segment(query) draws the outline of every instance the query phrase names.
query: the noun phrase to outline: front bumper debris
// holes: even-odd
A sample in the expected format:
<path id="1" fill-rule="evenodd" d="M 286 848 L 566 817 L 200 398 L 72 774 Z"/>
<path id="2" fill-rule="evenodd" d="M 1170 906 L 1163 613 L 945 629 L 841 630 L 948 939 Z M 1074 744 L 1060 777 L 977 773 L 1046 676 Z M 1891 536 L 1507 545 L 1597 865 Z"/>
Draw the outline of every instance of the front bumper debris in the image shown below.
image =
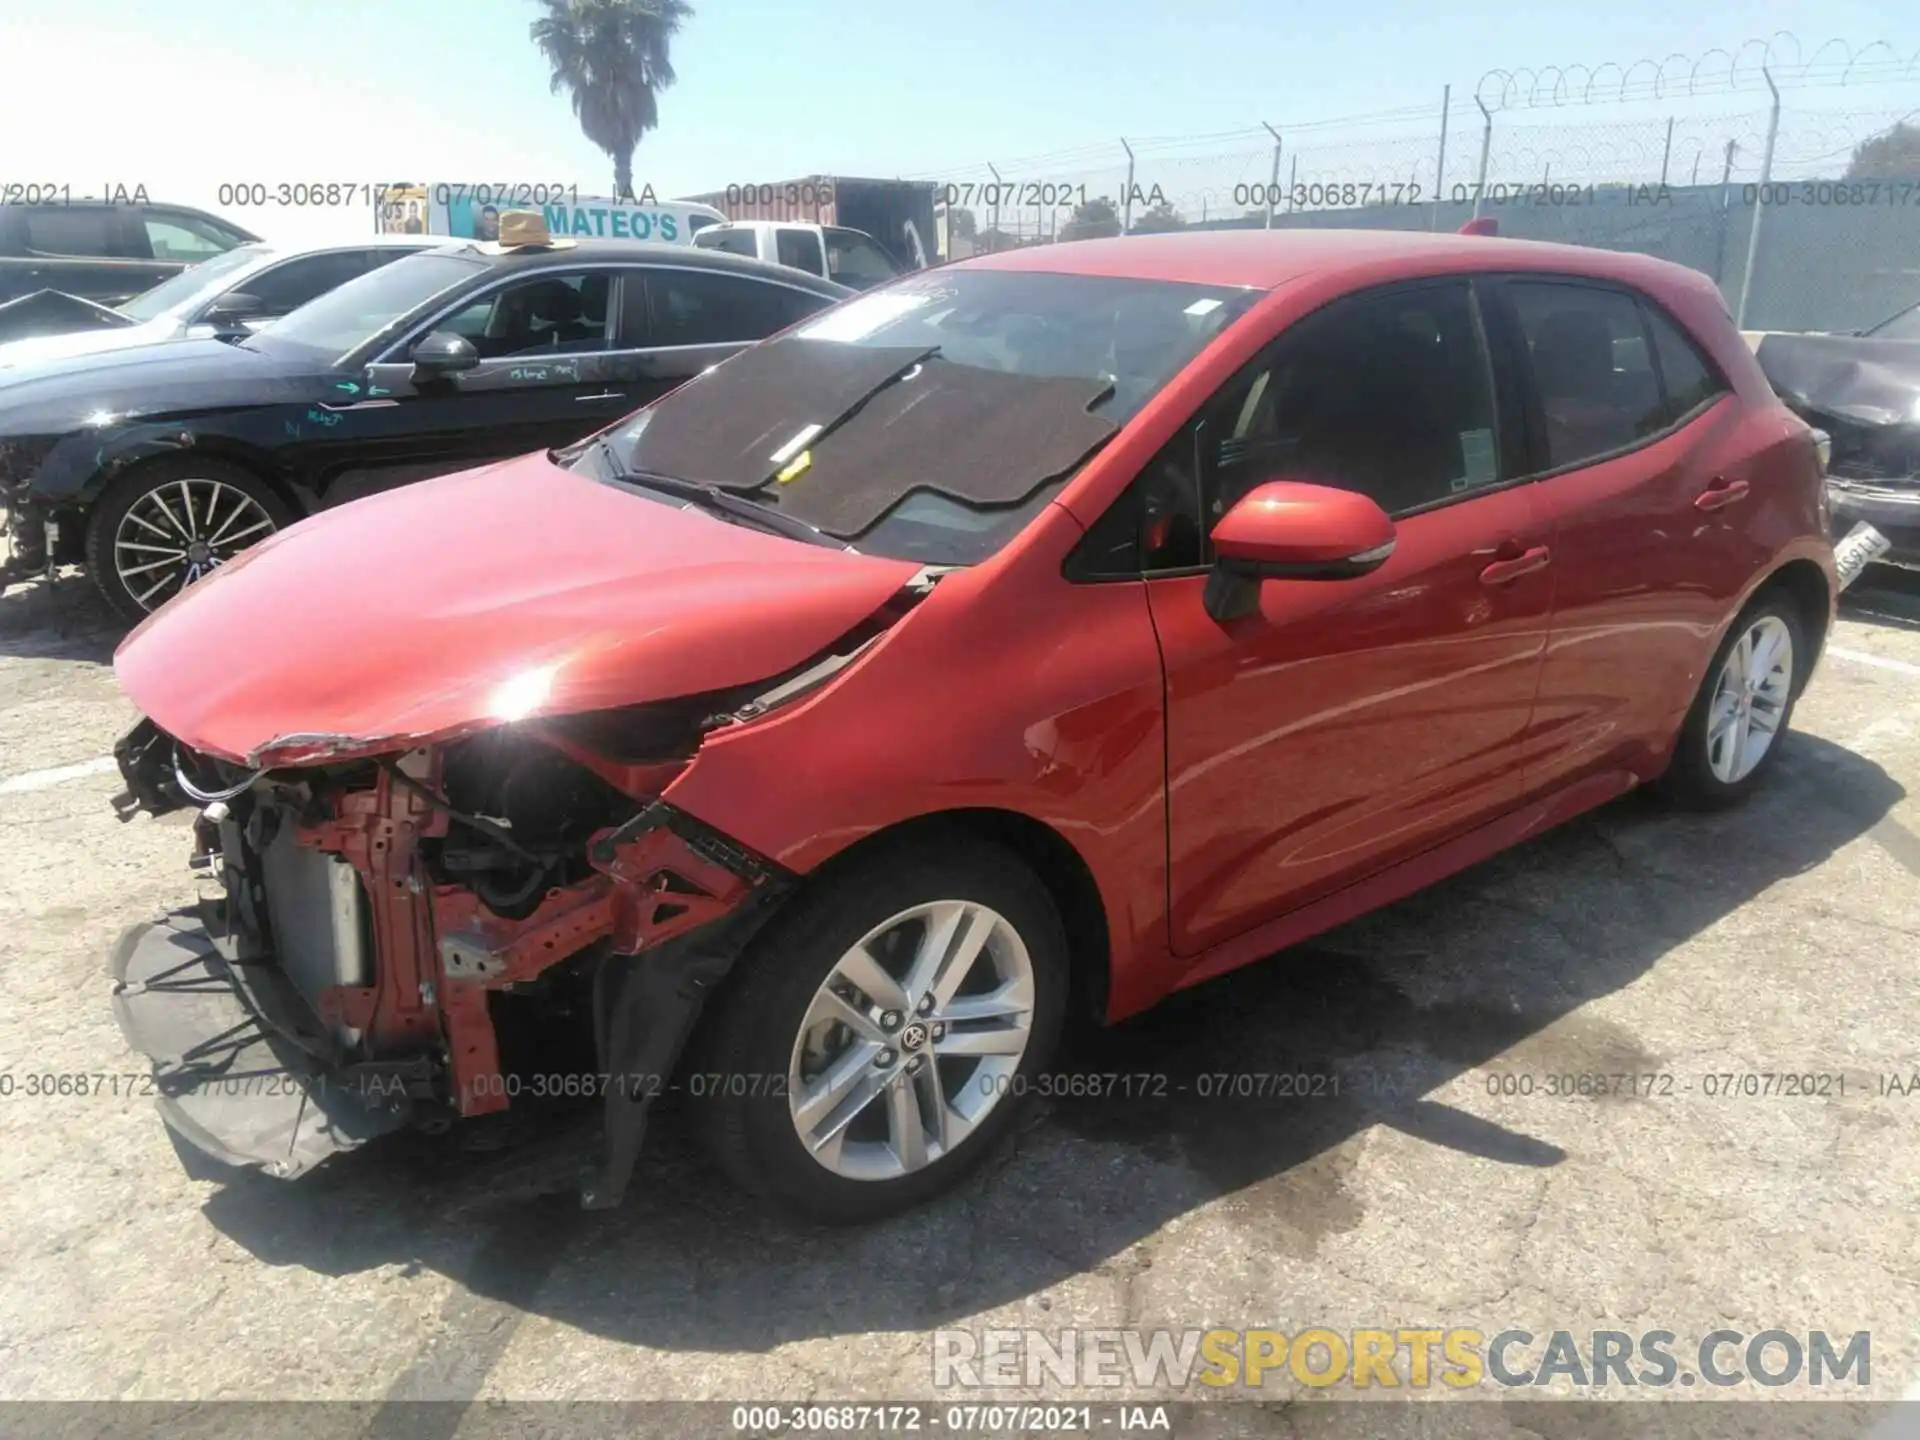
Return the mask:
<path id="1" fill-rule="evenodd" d="M 1877 562 L 1920 569 L 1920 477 L 1912 477 L 1903 482 L 1879 482 L 1828 477 L 1827 492 L 1832 519 L 1830 532 L 1837 543 L 1863 522 L 1885 537 L 1889 547 L 1877 557 Z"/>
<path id="2" fill-rule="evenodd" d="M 789 871 L 657 798 L 585 838 L 573 878 L 494 907 L 447 865 L 446 837 L 458 811 L 440 792 L 442 753 L 428 749 L 401 761 L 352 770 L 247 774 L 198 756 L 144 720 L 115 748 L 127 789 L 114 803 L 123 818 L 202 804 L 192 866 L 224 886 L 224 899 L 130 931 L 113 950 L 114 1007 L 129 1044 L 152 1059 L 162 1118 L 185 1141 L 219 1160 L 289 1179 L 380 1134 L 409 1125 L 435 1130 L 509 1109 L 516 1089 L 495 1023 L 498 1006 L 549 1006 L 560 1015 L 591 994 L 595 1074 L 577 1094 L 603 1096 L 603 1142 L 583 1163 L 581 1202 L 594 1209 L 621 1202 L 655 1100 L 665 1089 L 704 1005 L 752 935 L 797 881 Z"/>
<path id="3" fill-rule="evenodd" d="M 305 1047 L 292 1019 L 296 998 L 284 993 L 273 967 L 230 963 L 202 921 L 183 912 L 129 929 L 112 950 L 107 967 L 115 983 L 113 1010 L 128 1044 L 151 1060 L 157 1105 L 165 1124 L 194 1147 L 231 1166 L 258 1166 L 278 1178 L 298 1176 L 326 1158 L 406 1124 L 411 1106 L 403 1093 L 348 1080 L 330 1070 Z"/>

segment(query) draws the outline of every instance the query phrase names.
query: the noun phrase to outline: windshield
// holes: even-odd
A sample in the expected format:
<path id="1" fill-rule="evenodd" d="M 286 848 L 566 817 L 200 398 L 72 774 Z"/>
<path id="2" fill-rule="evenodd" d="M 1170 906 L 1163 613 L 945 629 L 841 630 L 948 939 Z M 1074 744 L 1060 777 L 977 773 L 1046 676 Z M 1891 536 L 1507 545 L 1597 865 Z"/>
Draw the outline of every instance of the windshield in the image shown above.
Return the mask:
<path id="1" fill-rule="evenodd" d="M 1890 318 L 1867 333 L 1874 338 L 1893 340 L 1920 340 L 1920 305 L 1916 305 Z"/>
<path id="2" fill-rule="evenodd" d="M 962 269 L 917 274 L 843 304 L 682 386 L 607 436 L 613 461 L 626 470 L 720 487 L 780 510 L 868 553 L 937 564 L 973 564 L 1004 544 L 1061 488 L 1073 471 L 1257 298 L 1257 293 L 1231 287 L 1086 276 Z"/>
<path id="3" fill-rule="evenodd" d="M 297 351 L 330 362 L 385 334 L 437 296 L 488 271 L 486 263 L 476 257 L 435 252 L 411 255 L 363 274 L 318 297 L 264 328 L 245 342 L 248 347 L 271 351 Z"/>
<path id="4" fill-rule="evenodd" d="M 115 307 L 122 314 L 138 322 L 152 321 L 171 311 L 190 309 L 200 301 L 224 290 L 229 279 L 271 255 L 267 246 L 249 244 L 227 251 L 191 266 Z"/>

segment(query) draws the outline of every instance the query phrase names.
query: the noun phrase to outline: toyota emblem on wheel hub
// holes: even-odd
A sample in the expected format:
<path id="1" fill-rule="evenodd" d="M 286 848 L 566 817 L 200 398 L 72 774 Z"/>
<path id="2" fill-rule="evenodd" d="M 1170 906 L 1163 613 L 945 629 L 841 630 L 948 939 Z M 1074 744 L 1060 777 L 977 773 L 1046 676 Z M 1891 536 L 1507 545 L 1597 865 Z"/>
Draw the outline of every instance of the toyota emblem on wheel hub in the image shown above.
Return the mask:
<path id="1" fill-rule="evenodd" d="M 907 1026 L 901 1033 L 900 1042 L 902 1049 L 909 1051 L 917 1051 L 925 1045 L 928 1039 L 928 1027 L 923 1023 L 917 1021 Z"/>

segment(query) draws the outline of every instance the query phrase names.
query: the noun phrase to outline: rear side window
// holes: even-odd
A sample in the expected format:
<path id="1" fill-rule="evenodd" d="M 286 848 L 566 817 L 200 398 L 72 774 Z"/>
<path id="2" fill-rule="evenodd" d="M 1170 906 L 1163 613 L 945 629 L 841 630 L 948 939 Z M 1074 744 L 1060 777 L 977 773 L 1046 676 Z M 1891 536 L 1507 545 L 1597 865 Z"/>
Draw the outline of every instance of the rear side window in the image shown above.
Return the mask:
<path id="1" fill-rule="evenodd" d="M 1669 319 L 1653 304 L 1645 304 L 1643 308 L 1657 358 L 1666 399 L 1669 421 L 1677 421 L 1727 391 L 1727 385 L 1675 322 Z"/>
<path id="2" fill-rule="evenodd" d="M 824 275 L 826 271 L 821 243 L 818 235 L 812 231 L 789 228 L 783 228 L 777 232 L 777 258 L 779 263 L 817 275 Z"/>
<path id="3" fill-rule="evenodd" d="M 826 298 L 738 275 L 662 268 L 648 273 L 646 282 L 651 320 L 650 345 L 659 347 L 702 345 L 755 341 L 766 337 L 832 303 Z"/>
<path id="4" fill-rule="evenodd" d="M 1515 281 L 1506 287 L 1528 358 L 1543 415 L 1548 469 L 1560 469 L 1631 447 L 1669 424 L 1669 416 L 1637 301 L 1625 292 L 1574 283 Z"/>
<path id="5" fill-rule="evenodd" d="M 97 258 L 123 256 L 125 252 L 119 241 L 117 215 L 111 209 L 100 207 L 58 206 L 28 209 L 25 213 L 25 245 L 29 251 L 47 255 Z"/>
<path id="6" fill-rule="evenodd" d="M 705 229 L 696 234 L 694 242 L 700 248 L 718 250 L 757 259 L 758 252 L 756 236 L 751 230 Z"/>

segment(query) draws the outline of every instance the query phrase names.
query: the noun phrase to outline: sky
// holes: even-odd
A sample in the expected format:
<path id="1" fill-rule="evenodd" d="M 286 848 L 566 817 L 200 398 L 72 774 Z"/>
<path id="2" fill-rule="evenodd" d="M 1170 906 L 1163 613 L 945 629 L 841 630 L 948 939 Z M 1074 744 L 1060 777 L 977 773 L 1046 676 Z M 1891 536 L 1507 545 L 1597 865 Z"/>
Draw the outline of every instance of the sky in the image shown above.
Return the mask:
<path id="1" fill-rule="evenodd" d="M 1920 54 L 1920 7 L 1869 6 L 1856 0 L 1648 1 L 1516 7 L 1508 0 L 1357 0 L 1307 7 L 1281 0 L 1187 0 L 1180 5 L 1054 0 L 936 0 L 926 5 L 693 0 L 694 14 L 672 46 L 678 83 L 661 96 L 661 126 L 640 143 L 634 177 L 663 197 L 812 174 L 984 176 L 984 165 L 1117 144 L 1114 137 L 1163 137 L 1275 127 L 1440 103 L 1443 86 L 1453 86 L 1456 156 L 1472 148 L 1470 97 L 1484 72 L 1695 55 L 1788 30 L 1808 55 L 1826 40 L 1889 41 L 1904 58 Z M 220 182 L 351 182 L 392 179 L 579 184 L 582 195 L 610 192 L 611 164 L 585 140 L 527 35 L 536 0 L 67 0 L 33 7 L 20 0 L 0 25 L 0 182 L 69 184 L 76 195 L 116 185 L 227 213 L 270 238 L 319 239 L 371 229 L 368 210 L 249 211 L 215 203 Z M 1895 99 L 1920 109 L 1920 64 Z M 1643 106 L 1621 122 L 1656 126 Z M 1765 93 L 1739 102 L 1765 116 Z M 1884 86 L 1860 104 L 1891 103 Z M 1250 175 L 1265 180 L 1257 146 Z"/>

